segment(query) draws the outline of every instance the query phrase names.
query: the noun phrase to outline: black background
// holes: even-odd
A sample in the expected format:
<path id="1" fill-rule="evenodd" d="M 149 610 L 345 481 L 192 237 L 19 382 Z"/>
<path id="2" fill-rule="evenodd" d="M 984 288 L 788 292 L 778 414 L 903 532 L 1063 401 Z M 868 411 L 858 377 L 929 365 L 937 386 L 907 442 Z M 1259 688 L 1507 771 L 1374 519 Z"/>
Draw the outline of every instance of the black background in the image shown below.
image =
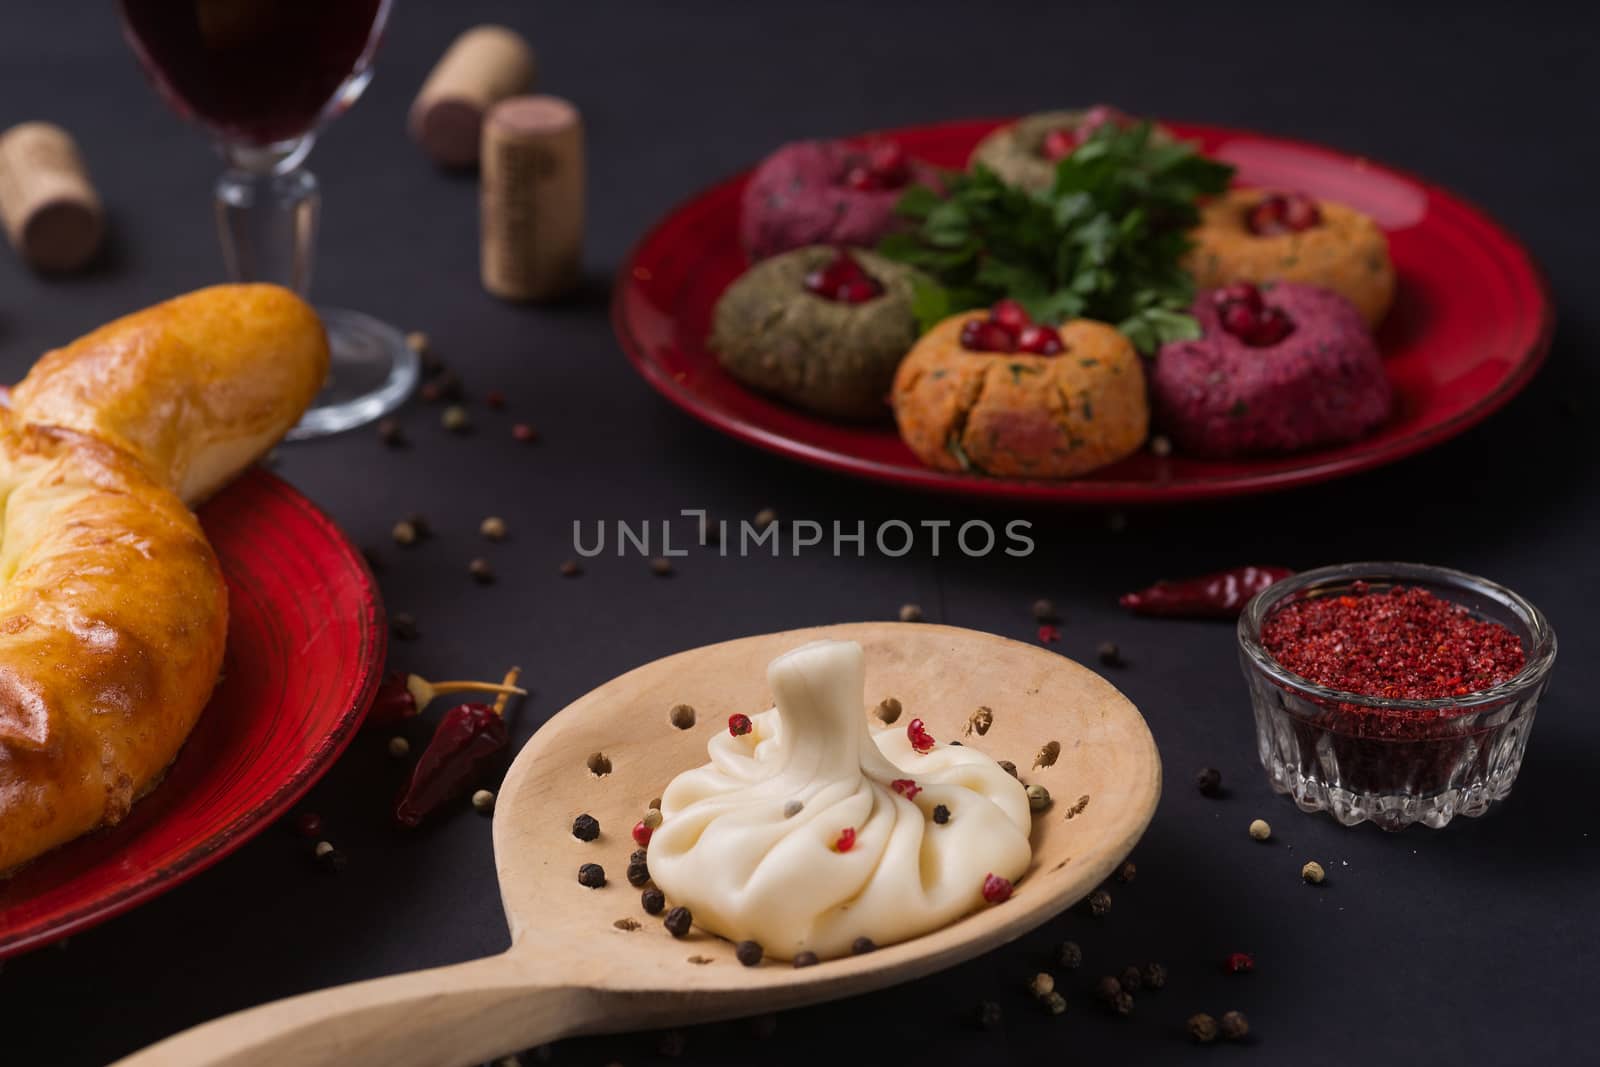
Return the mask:
<path id="1" fill-rule="evenodd" d="M 1582 1060 L 1597 953 L 1592 775 L 1600 738 L 1593 712 L 1597 503 L 1592 422 L 1600 316 L 1593 307 L 1597 101 L 1595 27 L 1572 5 L 1339 4 L 997 5 L 400 2 L 367 97 L 328 130 L 310 161 L 323 183 L 325 214 L 315 296 L 427 331 L 473 392 L 504 389 L 511 411 L 482 411 L 476 436 L 450 437 L 426 405 L 404 411 L 414 448 L 389 452 L 370 431 L 282 450 L 277 469 L 389 561 L 381 582 L 390 608 L 417 614 L 423 638 L 396 646 L 391 662 L 432 676 L 493 676 L 519 662 L 535 691 L 515 725 L 520 739 L 569 701 L 619 672 L 669 652 L 734 636 L 833 621 L 893 617 L 902 602 L 920 602 L 928 618 L 1029 639 L 1031 601 L 1051 596 L 1066 612 L 1062 652 L 1088 661 L 1101 640 L 1119 641 L 1132 662 L 1110 676 L 1146 713 L 1166 761 L 1167 794 L 1106 919 L 1071 913 L 1009 947 L 932 978 L 847 1002 L 787 1013 L 764 1042 L 736 1023 L 689 1029 L 684 1062 L 1179 1062 L 1210 1055 L 1298 1063 Z M 1466 437 L 1394 467 L 1312 490 L 1123 516 L 976 506 L 853 483 L 742 448 L 680 415 L 629 371 L 606 324 L 607 280 L 641 231 L 679 199 L 790 138 L 1101 100 L 1163 116 L 1245 126 L 1324 142 L 1423 173 L 1482 204 L 1525 240 L 1552 277 L 1560 313 L 1551 361 L 1522 397 Z M 1301 814 L 1264 784 L 1229 626 L 1132 620 L 1115 609 L 1114 594 L 1154 578 L 1250 561 L 1311 565 L 1384 556 L 1453 565 L 1508 583 L 1543 607 L 1563 647 L 1514 798 L 1487 818 L 1392 835 Z M 99 1063 L 220 1013 L 333 983 L 467 959 L 504 948 L 487 821 L 466 810 L 416 834 L 394 831 L 386 809 L 399 772 L 378 736 L 364 735 L 307 798 L 351 862 L 340 878 L 318 875 L 296 836 L 270 831 L 188 884 L 57 949 L 9 961 L 0 975 L 0 1062 Z M 222 278 L 208 196 L 218 165 L 202 136 L 161 107 L 128 55 L 109 5 L 12 2 L 0 33 L 0 125 L 46 117 L 76 134 L 111 214 L 111 246 L 94 270 L 69 280 L 38 280 L 0 250 L 0 375 L 18 379 L 38 353 L 125 311 Z M 478 288 L 475 182 L 435 172 L 402 133 L 406 105 L 455 32 L 489 18 L 518 27 L 539 50 L 542 89 L 572 98 L 586 115 L 591 166 L 586 289 L 568 306 L 534 310 L 495 302 Z M 791 520 L 1031 519 L 1039 548 L 1031 558 L 689 558 L 665 581 L 636 558 L 594 560 L 578 580 L 558 578 L 575 520 L 664 518 L 693 506 L 736 521 L 770 505 Z M 1124 1022 L 1101 1015 L 1086 993 L 1094 977 L 1149 958 L 1165 962 L 1173 981 Z M 1040 1016 L 1021 987 L 1064 936 L 1084 944 L 1085 970 L 1063 978 L 1070 1014 Z M 1232 1008 L 1253 1020 L 1249 1047 L 1195 1050 L 1182 1037 L 1186 1015 Z M 561 1041 L 559 1063 L 653 1062 L 653 1034 Z M 436 539 L 408 552 L 386 544 L 390 524 L 414 509 L 433 517 Z M 981 996 L 1005 1006 L 1004 1028 L 984 1034 L 964 1024 Z M 1205 801 L 1190 780 L 1207 763 L 1222 769 L 1232 795 Z M 1218 961 L 1233 949 L 1256 953 L 1256 974 L 1226 978 Z M 503 515 L 513 536 L 486 547 L 474 532 L 485 514 Z M 513 417 L 536 423 L 546 443 L 518 447 L 506 432 Z M 1310 857 L 1330 871 L 1321 891 L 1302 886 L 1297 870 Z M 465 564 L 487 553 L 501 580 L 479 588 Z M 1244 834 L 1252 817 L 1270 817 L 1278 837 L 1263 847 Z"/>

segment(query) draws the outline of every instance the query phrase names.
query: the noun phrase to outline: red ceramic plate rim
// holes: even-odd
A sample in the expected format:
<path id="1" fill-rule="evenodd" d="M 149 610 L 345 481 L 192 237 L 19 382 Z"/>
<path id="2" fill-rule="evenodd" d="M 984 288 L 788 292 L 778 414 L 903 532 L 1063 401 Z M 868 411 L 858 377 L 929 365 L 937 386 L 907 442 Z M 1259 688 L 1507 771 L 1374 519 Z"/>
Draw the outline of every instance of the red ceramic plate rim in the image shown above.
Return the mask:
<path id="1" fill-rule="evenodd" d="M 681 200 L 632 246 L 616 277 L 610 311 L 613 329 L 628 360 L 650 385 L 686 413 L 722 432 L 773 453 L 843 473 L 920 490 L 993 498 L 1075 504 L 1125 504 L 1175 502 L 1277 491 L 1320 482 L 1394 462 L 1458 436 L 1496 412 L 1528 384 L 1547 356 L 1554 330 L 1554 302 L 1548 278 L 1523 244 L 1473 201 L 1401 168 L 1364 156 L 1360 158 L 1468 211 L 1518 256 L 1525 279 L 1538 291 L 1541 318 L 1535 339 L 1505 379 L 1468 408 L 1443 421 L 1403 436 L 1278 470 L 1228 474 L 1165 485 L 1142 480 L 1046 481 L 980 477 L 898 465 L 821 447 L 771 431 L 737 413 L 707 403 L 652 357 L 646 344 L 635 335 L 626 309 L 626 296 L 642 251 L 684 210 L 699 201 L 741 184 L 751 172 L 745 169 Z M 1247 138 L 1343 161 L 1353 157 L 1326 146 L 1293 138 L 1210 124 L 1172 123 L 1183 134 L 1201 130 L 1218 137 Z M 997 127 L 1013 118 L 963 119 L 874 132 L 896 136 L 944 126 Z"/>
<path id="2" fill-rule="evenodd" d="M 195 841 L 188 850 L 172 862 L 124 880 L 111 892 L 94 894 L 77 907 L 31 929 L 26 928 L 0 939 L 0 959 L 34 949 L 115 917 L 197 875 L 224 858 L 289 811 L 350 744 L 376 694 L 387 652 L 387 623 L 383 603 L 366 561 L 327 514 L 283 480 L 258 467 L 243 477 L 260 481 L 264 490 L 275 493 L 321 533 L 327 546 L 338 551 L 348 572 L 359 580 L 363 621 L 360 657 L 353 665 L 355 699 L 334 720 L 312 755 L 290 774 L 265 799 L 221 829 Z"/>

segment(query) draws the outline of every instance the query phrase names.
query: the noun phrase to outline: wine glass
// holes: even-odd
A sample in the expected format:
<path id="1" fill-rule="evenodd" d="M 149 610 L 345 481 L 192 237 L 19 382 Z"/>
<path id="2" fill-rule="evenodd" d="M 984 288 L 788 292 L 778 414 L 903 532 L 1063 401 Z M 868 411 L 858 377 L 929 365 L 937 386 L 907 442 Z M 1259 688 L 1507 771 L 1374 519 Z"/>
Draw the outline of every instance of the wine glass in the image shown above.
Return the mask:
<path id="1" fill-rule="evenodd" d="M 170 107 L 210 130 L 228 167 L 215 185 L 215 207 L 227 270 L 235 281 L 274 281 L 304 295 L 309 288 L 320 201 L 316 178 L 302 166 L 320 126 L 352 105 L 371 78 L 371 63 L 393 0 L 120 0 L 125 34 L 144 69 Z M 368 422 L 396 408 L 418 382 L 419 358 L 395 327 L 353 310 L 318 308 L 328 335 L 332 358 L 329 378 L 316 402 L 288 436 L 293 439 L 333 434 Z"/>

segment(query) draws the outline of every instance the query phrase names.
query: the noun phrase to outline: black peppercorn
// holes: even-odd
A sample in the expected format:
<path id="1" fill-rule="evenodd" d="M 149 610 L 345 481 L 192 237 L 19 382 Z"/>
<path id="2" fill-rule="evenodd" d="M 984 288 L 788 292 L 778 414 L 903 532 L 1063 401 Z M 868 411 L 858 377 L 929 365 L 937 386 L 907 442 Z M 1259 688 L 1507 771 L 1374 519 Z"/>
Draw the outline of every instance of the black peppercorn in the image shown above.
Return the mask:
<path id="1" fill-rule="evenodd" d="M 652 915 L 659 915 L 665 910 L 665 897 L 661 890 L 652 887 L 644 890 L 641 895 L 641 906 L 646 913 Z"/>
<path id="2" fill-rule="evenodd" d="M 586 863 L 580 866 L 578 874 L 578 882 L 589 889 L 603 887 L 606 882 L 605 872 L 601 865 L 593 863 Z"/>
<path id="3" fill-rule="evenodd" d="M 575 577 L 583 573 L 580 566 L 576 561 L 568 559 L 561 564 L 559 569 L 560 573 L 563 577 Z"/>
<path id="4" fill-rule="evenodd" d="M 664 926 L 673 937 L 681 939 L 688 935 L 693 921 L 691 912 L 687 907 L 677 906 L 667 912 L 664 921 Z"/>
<path id="5" fill-rule="evenodd" d="M 650 881 L 650 874 L 646 863 L 630 863 L 626 869 L 626 877 L 630 885 L 636 888 L 641 888 Z"/>
<path id="6" fill-rule="evenodd" d="M 1114 1012 L 1118 1015 L 1124 1017 L 1131 1015 L 1134 1008 L 1134 999 L 1131 993 L 1125 991 L 1118 994 L 1111 1005 Z"/>
<path id="7" fill-rule="evenodd" d="M 380 419 L 377 425 L 377 432 L 382 442 L 392 448 L 402 447 L 407 443 L 400 422 L 392 418 Z"/>
<path id="8" fill-rule="evenodd" d="M 629 864 L 642 864 L 647 862 L 647 851 L 642 848 L 634 850 L 630 855 Z"/>
<path id="9" fill-rule="evenodd" d="M 405 612 L 396 612 L 390 619 L 391 632 L 397 639 L 406 640 L 416 639 L 419 635 L 417 624 L 414 616 Z"/>
<path id="10" fill-rule="evenodd" d="M 1081 947 L 1075 941 L 1064 941 L 1057 949 L 1056 957 L 1058 965 L 1068 969 L 1076 969 L 1081 966 L 1083 957 Z"/>
<path id="11" fill-rule="evenodd" d="M 1040 599 L 1035 601 L 1032 609 L 1032 613 L 1036 621 L 1043 623 L 1058 622 L 1059 618 L 1057 611 L 1053 603 L 1047 599 Z"/>
<path id="12" fill-rule="evenodd" d="M 650 564 L 650 568 L 653 574 L 659 577 L 666 577 L 670 576 L 675 572 L 672 563 L 666 557 L 658 557 L 651 560 Z"/>
<path id="13" fill-rule="evenodd" d="M 760 963 L 764 955 L 763 947 L 757 942 L 753 940 L 744 940 L 737 944 L 735 950 L 736 957 L 741 964 L 747 967 L 753 967 Z"/>
<path id="14" fill-rule="evenodd" d="M 1228 1011 L 1220 1019 L 1219 1029 L 1222 1036 L 1228 1040 L 1240 1040 L 1249 1034 L 1248 1020 L 1242 1012 L 1236 1011 Z"/>
<path id="15" fill-rule="evenodd" d="M 793 967 L 798 968 L 808 967 L 815 965 L 819 962 L 819 958 L 815 952 L 807 950 L 799 953 L 794 956 L 792 962 Z"/>
<path id="16" fill-rule="evenodd" d="M 1003 1014 L 1001 1006 L 996 1002 L 988 1000 L 979 1001 L 977 1009 L 977 1023 L 980 1029 L 992 1031 L 998 1028 L 1003 1022 Z"/>
<path id="17" fill-rule="evenodd" d="M 1207 767 L 1201 769 L 1196 776 L 1196 785 L 1201 794 L 1208 797 L 1217 797 L 1221 791 L 1221 772 L 1214 768 Z"/>
<path id="18" fill-rule="evenodd" d="M 593 841 L 600 835 L 600 826 L 597 820 L 591 815 L 584 813 L 575 818 L 572 827 L 572 835 L 582 841 Z"/>
<path id="19" fill-rule="evenodd" d="M 863 936 L 857 938 L 852 942 L 851 949 L 852 955 L 860 955 L 872 952 L 877 948 L 876 944 L 868 937 Z"/>
<path id="20" fill-rule="evenodd" d="M 469 573 L 475 581 L 481 584 L 489 584 L 493 582 L 495 577 L 492 566 L 486 558 L 473 558 L 469 563 Z"/>
<path id="21" fill-rule="evenodd" d="M 1137 873 L 1136 865 L 1133 862 L 1129 861 L 1122 864 L 1117 871 L 1116 876 L 1119 881 L 1125 884 L 1134 881 Z"/>
<path id="22" fill-rule="evenodd" d="M 1188 1032 L 1196 1043 L 1209 1043 L 1216 1039 L 1218 1031 L 1217 1021 L 1207 1013 L 1197 1013 L 1188 1019 L 1186 1025 Z"/>
<path id="23" fill-rule="evenodd" d="M 1119 980 L 1113 976 L 1104 976 L 1097 981 L 1094 990 L 1096 997 L 1109 1005 L 1123 991 Z"/>
<path id="24" fill-rule="evenodd" d="M 932 815 L 933 821 L 937 824 L 942 825 L 949 822 L 951 815 L 949 808 L 945 805 L 939 804 L 935 806 Z"/>
<path id="25" fill-rule="evenodd" d="M 1141 970 L 1136 966 L 1131 965 L 1123 969 L 1119 976 L 1119 982 L 1124 990 L 1131 993 L 1138 992 L 1142 986 Z"/>
<path id="26" fill-rule="evenodd" d="M 1165 987 L 1167 980 L 1167 970 L 1162 964 L 1153 962 L 1145 965 L 1141 972 L 1143 987 L 1152 990 L 1160 990 Z"/>
<path id="27" fill-rule="evenodd" d="M 1100 662 L 1107 666 L 1121 666 L 1125 663 L 1119 648 L 1114 642 L 1107 641 L 1099 644 L 1097 648 L 1097 655 Z"/>
<path id="28" fill-rule="evenodd" d="M 1088 898 L 1088 905 L 1092 914 L 1097 917 L 1103 917 L 1111 910 L 1112 902 L 1111 894 L 1103 888 L 1091 893 Z"/>

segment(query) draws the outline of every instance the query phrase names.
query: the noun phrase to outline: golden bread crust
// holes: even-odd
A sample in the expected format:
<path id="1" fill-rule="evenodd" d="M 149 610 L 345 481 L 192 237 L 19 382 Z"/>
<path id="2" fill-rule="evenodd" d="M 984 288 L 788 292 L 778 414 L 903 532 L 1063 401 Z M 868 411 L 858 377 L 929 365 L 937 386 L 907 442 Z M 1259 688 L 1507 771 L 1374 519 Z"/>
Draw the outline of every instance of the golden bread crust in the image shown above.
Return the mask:
<path id="1" fill-rule="evenodd" d="M 172 762 L 208 700 L 222 666 L 227 632 L 227 593 L 218 560 L 187 503 L 218 488 L 266 451 L 301 414 L 326 373 L 326 343 L 314 313 L 294 295 L 271 286 L 223 286 L 204 290 L 126 317 L 44 357 L 14 394 L 12 410 L 0 410 L 0 854 L 0 873 L 93 829 L 120 821 Z"/>

